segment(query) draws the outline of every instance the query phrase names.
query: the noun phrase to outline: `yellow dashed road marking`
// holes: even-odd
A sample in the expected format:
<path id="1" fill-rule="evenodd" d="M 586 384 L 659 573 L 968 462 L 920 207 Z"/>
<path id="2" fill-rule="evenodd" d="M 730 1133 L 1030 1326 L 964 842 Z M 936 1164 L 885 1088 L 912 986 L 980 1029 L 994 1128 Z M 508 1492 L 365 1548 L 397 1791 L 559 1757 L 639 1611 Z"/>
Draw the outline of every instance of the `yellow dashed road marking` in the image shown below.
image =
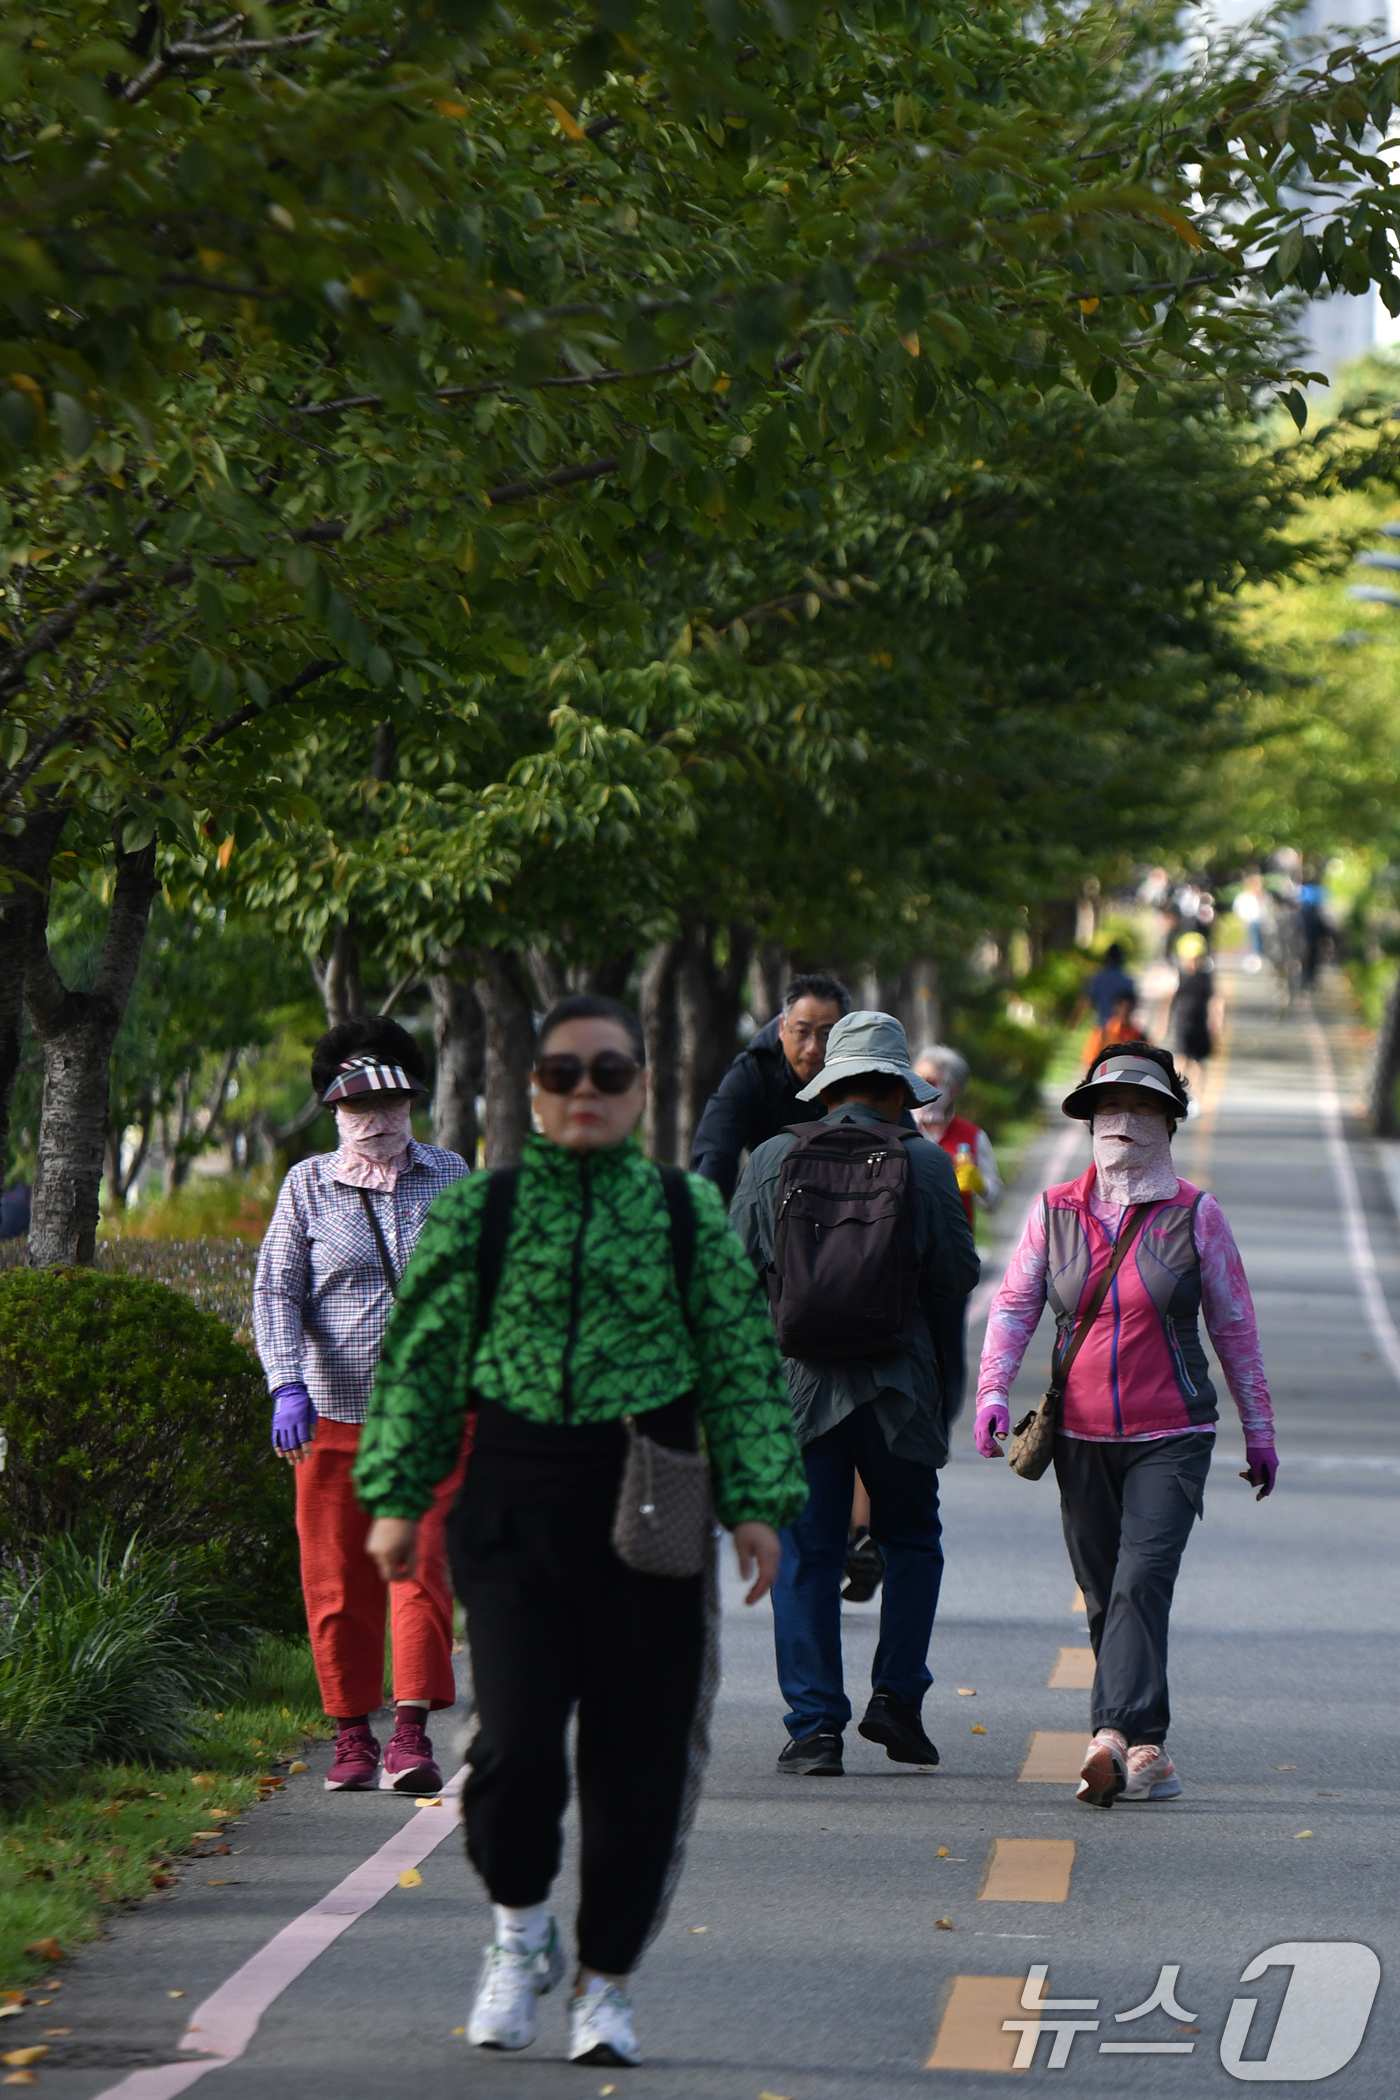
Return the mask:
<path id="1" fill-rule="evenodd" d="M 1084 1730 L 1073 1732 L 1034 1731 L 1019 1777 L 1023 1781 L 1054 1783 L 1077 1783 L 1084 1759 L 1088 1737 Z"/>
<path id="2" fill-rule="evenodd" d="M 959 1975 L 954 1977 L 926 2068 L 1003 2072 L 1012 2071 L 1020 2035 L 1002 2032 L 1002 2021 L 1028 2017 L 1021 2005 L 1023 1982 L 1021 1977 Z"/>
<path id="3" fill-rule="evenodd" d="M 996 1839 L 990 1855 L 978 1899 L 990 1901 L 1060 1903 L 1068 1897 L 1075 1847 L 1073 1840 L 1045 1839 Z"/>
<path id="4" fill-rule="evenodd" d="M 1048 1681 L 1048 1688 L 1085 1690 L 1092 1688 L 1095 1672 L 1095 1659 L 1092 1649 L 1084 1647 L 1061 1647 Z"/>
<path id="5" fill-rule="evenodd" d="M 1081 1589 L 1077 1584 L 1074 1590 L 1071 1609 L 1076 1613 L 1087 1614 L 1086 1600 Z"/>

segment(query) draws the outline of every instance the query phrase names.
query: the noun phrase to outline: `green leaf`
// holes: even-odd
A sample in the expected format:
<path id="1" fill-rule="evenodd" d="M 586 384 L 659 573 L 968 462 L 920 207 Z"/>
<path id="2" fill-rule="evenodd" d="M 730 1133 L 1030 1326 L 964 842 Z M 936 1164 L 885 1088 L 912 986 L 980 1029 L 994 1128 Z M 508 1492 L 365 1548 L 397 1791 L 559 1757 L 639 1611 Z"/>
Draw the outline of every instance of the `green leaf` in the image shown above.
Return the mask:
<path id="1" fill-rule="evenodd" d="M 95 422 L 88 408 L 73 395 L 63 391 L 56 391 L 52 398 L 65 452 L 74 460 L 86 453 L 95 432 Z"/>

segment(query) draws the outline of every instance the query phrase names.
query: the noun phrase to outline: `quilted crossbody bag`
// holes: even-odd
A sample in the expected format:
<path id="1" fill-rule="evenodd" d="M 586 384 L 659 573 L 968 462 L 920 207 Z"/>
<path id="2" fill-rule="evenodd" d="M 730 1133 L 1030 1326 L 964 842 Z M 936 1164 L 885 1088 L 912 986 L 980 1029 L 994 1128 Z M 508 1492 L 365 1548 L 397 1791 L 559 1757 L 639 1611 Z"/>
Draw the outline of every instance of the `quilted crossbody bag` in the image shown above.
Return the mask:
<path id="1" fill-rule="evenodd" d="M 1137 1206 L 1121 1227 L 1110 1263 L 1102 1274 L 1038 1408 L 1026 1414 L 1014 1428 L 1006 1452 L 1008 1463 L 1021 1476 L 1033 1480 L 1041 1478 L 1051 1464 L 1062 1398 L 1072 1368 L 1081 1347 L 1103 1305 L 1117 1273 L 1154 1204 L 1148 1203 Z"/>

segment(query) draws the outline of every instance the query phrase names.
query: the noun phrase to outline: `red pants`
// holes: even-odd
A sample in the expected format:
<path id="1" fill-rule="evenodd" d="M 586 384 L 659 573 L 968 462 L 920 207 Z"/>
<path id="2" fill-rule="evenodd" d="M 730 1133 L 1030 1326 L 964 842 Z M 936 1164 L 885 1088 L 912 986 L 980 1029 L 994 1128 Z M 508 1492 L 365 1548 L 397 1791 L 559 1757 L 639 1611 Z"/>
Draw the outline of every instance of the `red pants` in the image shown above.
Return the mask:
<path id="1" fill-rule="evenodd" d="M 351 1478 L 361 1428 L 320 1416 L 307 1457 L 294 1467 L 302 1581 L 311 1645 L 325 1712 L 338 1718 L 374 1712 L 383 1702 L 386 1603 L 392 1638 L 393 1698 L 426 1702 L 435 1709 L 453 1706 L 456 1696 L 452 1664 L 452 1597 L 444 1550 L 444 1522 L 464 1475 L 466 1449 L 451 1475 L 441 1483 L 419 1529 L 416 1577 L 386 1586 L 364 1548 L 371 1521 L 356 1501 Z"/>

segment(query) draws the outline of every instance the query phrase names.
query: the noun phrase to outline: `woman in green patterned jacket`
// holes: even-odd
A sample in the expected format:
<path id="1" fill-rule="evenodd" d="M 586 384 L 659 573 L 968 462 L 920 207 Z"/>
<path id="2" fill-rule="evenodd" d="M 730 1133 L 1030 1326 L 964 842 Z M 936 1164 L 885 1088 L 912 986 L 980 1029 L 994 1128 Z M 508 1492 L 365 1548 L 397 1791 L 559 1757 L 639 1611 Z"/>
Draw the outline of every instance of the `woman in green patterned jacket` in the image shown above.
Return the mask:
<path id="1" fill-rule="evenodd" d="M 515 2050 L 535 2039 L 538 1999 L 561 1981 L 565 1961 L 549 1903 L 568 1792 L 566 1729 L 576 1706 L 582 1880 L 569 2058 L 598 2065 L 638 2062 L 626 1978 L 664 1917 L 699 1792 L 718 1671 L 713 1573 L 678 1577 L 639 1573 L 612 1550 L 611 1534 L 627 1443 L 624 1415 L 657 1444 L 694 1452 L 702 1428 L 720 1520 L 732 1530 L 750 1605 L 771 1589 L 780 1558 L 777 1533 L 803 1506 L 805 1483 L 766 1303 L 716 1190 L 694 1175 L 668 1184 L 633 1142 L 645 1101 L 645 1049 L 637 1017 L 615 1001 L 581 993 L 559 1002 L 542 1023 L 534 1079 L 540 1135 L 528 1136 L 518 1171 L 467 1177 L 435 1202 L 407 1270 L 383 1349 L 354 1477 L 361 1504 L 375 1519 L 367 1545 L 388 1580 L 411 1573 L 416 1525 L 461 1449 L 464 1415 L 476 1410 L 476 1444 L 447 1533 L 454 1580 L 466 1610 L 479 1719 L 463 1798 L 468 1851 L 493 1900 L 495 1925 L 467 2032 L 476 2045 Z"/>

